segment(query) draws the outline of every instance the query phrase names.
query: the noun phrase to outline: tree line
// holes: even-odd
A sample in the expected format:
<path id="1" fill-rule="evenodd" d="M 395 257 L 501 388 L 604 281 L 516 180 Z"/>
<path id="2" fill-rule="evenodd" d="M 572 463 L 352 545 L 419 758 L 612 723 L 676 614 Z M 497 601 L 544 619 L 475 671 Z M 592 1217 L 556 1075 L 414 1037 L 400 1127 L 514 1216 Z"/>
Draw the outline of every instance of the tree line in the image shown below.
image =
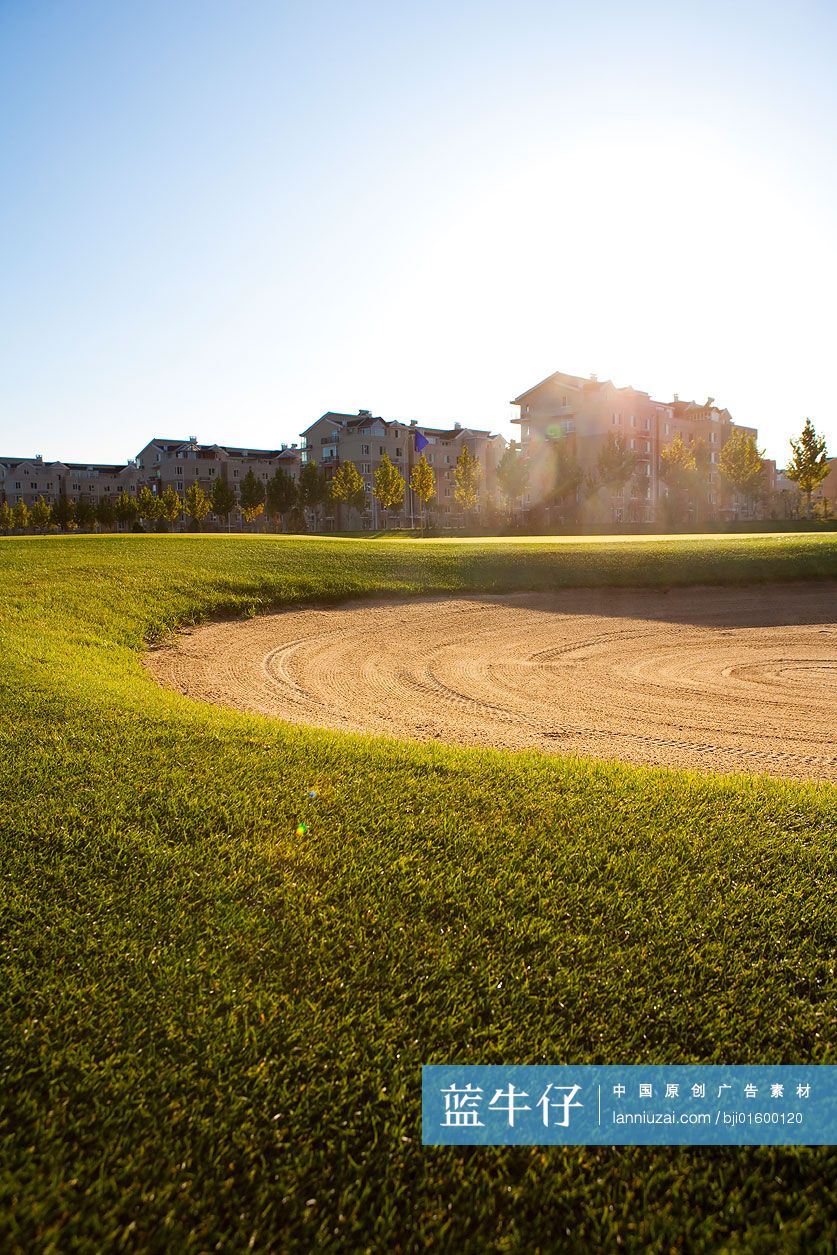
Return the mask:
<path id="1" fill-rule="evenodd" d="M 319 523 L 327 501 L 365 516 L 370 504 L 365 482 L 353 461 L 340 464 L 331 480 L 312 458 L 302 468 L 298 481 L 279 467 L 271 479 L 262 482 L 249 470 L 237 492 L 226 480 L 217 479 L 208 495 L 198 483 L 190 485 L 182 497 L 169 485 L 160 495 L 143 485 L 135 496 L 124 492 L 94 503 L 84 496 L 75 501 L 63 495 L 52 505 L 41 496 L 30 508 L 24 502 L 0 504 L 0 532 L 105 529 L 138 527 L 164 531 L 185 520 L 198 531 L 211 513 L 228 527 L 235 512 L 250 526 L 265 513 L 280 530 L 305 531 L 305 510 L 312 510 Z M 540 503 L 572 517 L 582 501 L 594 506 L 605 493 L 620 494 L 631 483 L 642 486 L 647 480 L 641 455 L 627 447 L 622 437 L 612 433 L 599 453 L 594 469 L 583 472 L 568 441 L 555 440 L 540 454 L 538 494 Z M 681 523 L 691 508 L 696 521 L 709 512 L 708 479 L 711 452 L 703 439 L 684 442 L 680 434 L 661 450 L 659 476 L 669 489 L 665 502 L 669 524 Z M 751 506 L 764 494 L 766 485 L 764 456 L 753 436 L 737 429 L 721 449 L 718 465 L 721 476 Z M 791 441 L 792 456 L 784 472 L 804 496 L 808 518 L 812 512 L 812 495 L 830 472 L 825 440 L 807 418 L 801 435 Z M 512 442 L 497 465 L 497 483 L 505 502 L 508 518 L 513 521 L 530 483 L 532 467 L 521 447 Z M 385 453 L 373 477 L 371 496 L 378 502 L 386 523 L 402 509 L 408 482 Z M 454 498 L 466 516 L 472 518 L 480 499 L 481 465 L 465 444 L 454 466 Z M 427 528 L 429 504 L 437 494 L 434 470 L 423 453 L 412 469 L 408 485 L 420 502 L 422 528 Z"/>
<path id="2" fill-rule="evenodd" d="M 539 450 L 539 459 L 547 458 L 547 466 L 539 465 L 539 502 L 572 519 L 580 504 L 586 504 L 593 519 L 606 494 L 620 495 L 629 484 L 642 489 L 650 480 L 642 454 L 630 449 L 622 437 L 612 432 L 600 450 L 593 470 L 583 471 L 568 440 L 552 440 L 546 450 Z M 709 472 L 712 451 L 702 438 L 685 442 L 679 434 L 661 450 L 659 476 L 668 489 L 664 504 L 668 524 L 675 525 L 683 521 L 691 510 L 696 521 L 709 515 Z M 758 450 L 754 436 L 736 429 L 720 451 L 717 468 L 727 485 L 741 495 L 749 509 L 766 496 L 768 488 L 764 450 Z M 818 435 L 808 418 L 799 437 L 790 441 L 792 454 L 784 473 L 796 485 L 804 500 L 808 518 L 812 513 L 812 495 L 830 472 L 825 438 Z M 533 470 L 523 450 L 514 443 L 507 448 L 497 468 L 497 480 L 511 516 L 520 505 Z"/>

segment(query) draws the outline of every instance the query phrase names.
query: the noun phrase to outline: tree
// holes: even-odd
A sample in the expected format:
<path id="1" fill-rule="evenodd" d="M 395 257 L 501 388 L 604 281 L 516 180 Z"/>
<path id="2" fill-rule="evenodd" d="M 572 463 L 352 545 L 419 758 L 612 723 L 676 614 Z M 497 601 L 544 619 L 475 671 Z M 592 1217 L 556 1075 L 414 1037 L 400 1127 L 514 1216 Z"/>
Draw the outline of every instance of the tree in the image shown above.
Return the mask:
<path id="1" fill-rule="evenodd" d="M 16 529 L 22 530 L 26 530 L 30 524 L 30 513 L 25 501 L 21 498 L 16 504 L 14 511 L 14 525 Z"/>
<path id="2" fill-rule="evenodd" d="M 52 521 L 53 510 L 50 504 L 41 496 L 39 496 L 33 506 L 31 513 L 31 523 L 34 528 L 39 531 L 45 532 Z"/>
<path id="3" fill-rule="evenodd" d="M 552 447 L 553 464 L 551 470 L 551 483 L 545 495 L 545 503 L 559 514 L 561 522 L 576 522 L 579 502 L 579 491 L 584 483 L 585 478 L 576 456 L 574 449 L 565 443 L 553 442 Z"/>
<path id="4" fill-rule="evenodd" d="M 499 486 L 507 502 L 510 515 L 513 515 L 515 503 L 519 503 L 526 489 L 529 478 L 529 461 L 524 457 L 521 447 L 512 441 L 501 458 L 497 466 L 496 475 Z"/>
<path id="5" fill-rule="evenodd" d="M 95 506 L 86 498 L 80 498 L 77 504 L 77 518 L 80 527 L 89 528 L 95 520 L 104 530 L 113 530 L 116 520 L 116 508 L 113 499 L 109 496 L 102 496 Z"/>
<path id="6" fill-rule="evenodd" d="M 797 440 L 791 439 L 792 457 L 785 470 L 786 477 L 798 484 L 798 488 L 806 497 L 807 515 L 810 519 L 812 512 L 812 494 L 828 475 L 830 469 L 826 447 L 825 437 L 818 436 L 810 418 L 806 418 L 802 433 Z"/>
<path id="7" fill-rule="evenodd" d="M 285 517 L 292 511 L 297 501 L 298 494 L 296 481 L 281 467 L 277 467 L 273 476 L 267 483 L 266 495 L 268 511 L 277 523 L 280 528 L 284 526 Z"/>
<path id="8" fill-rule="evenodd" d="M 373 483 L 373 495 L 379 503 L 386 517 L 386 513 L 394 509 L 399 509 L 403 504 L 406 486 L 406 482 L 398 469 L 394 466 L 386 453 L 384 453 L 381 463 L 375 472 Z"/>
<path id="9" fill-rule="evenodd" d="M 758 452 L 755 436 L 736 429 L 722 448 L 719 459 L 719 471 L 734 490 L 750 501 L 754 498 L 762 481 L 764 469 L 763 455 L 764 451 Z"/>
<path id="10" fill-rule="evenodd" d="M 226 520 L 229 527 L 229 516 L 236 507 L 237 499 L 234 489 L 223 478 L 216 478 L 213 484 L 210 496 L 211 511 L 219 518 Z"/>
<path id="11" fill-rule="evenodd" d="M 668 488 L 667 506 L 671 523 L 680 521 L 685 513 L 689 495 L 694 485 L 697 471 L 697 463 L 693 451 L 683 443 L 682 437 L 678 434 L 672 442 L 661 450 L 659 475 Z"/>
<path id="12" fill-rule="evenodd" d="M 183 511 L 183 500 L 170 484 L 158 499 L 158 519 L 163 528 L 170 527 L 180 519 Z"/>
<path id="13" fill-rule="evenodd" d="M 614 495 L 619 495 L 628 483 L 638 472 L 640 461 L 638 454 L 628 448 L 620 435 L 610 433 L 606 442 L 600 449 L 596 464 L 596 482 L 602 486 L 610 488 Z"/>
<path id="14" fill-rule="evenodd" d="M 469 452 L 468 445 L 463 445 L 454 469 L 455 488 L 454 495 L 456 501 L 462 506 L 463 510 L 470 513 L 475 509 L 478 501 L 479 485 L 481 470 L 479 460 Z"/>
<path id="15" fill-rule="evenodd" d="M 0 531 L 7 534 L 12 530 L 15 525 L 14 516 L 14 511 L 8 502 L 4 500 L 0 506 Z"/>
<path id="16" fill-rule="evenodd" d="M 53 511 L 54 520 L 62 530 L 70 530 L 76 523 L 76 515 L 75 502 L 63 493 L 60 494 Z"/>
<path id="17" fill-rule="evenodd" d="M 138 500 L 123 490 L 118 496 L 114 504 L 114 510 L 117 522 L 126 526 L 135 522 L 139 514 Z"/>
<path id="18" fill-rule="evenodd" d="M 159 519 L 159 499 L 146 484 L 139 489 L 136 500 L 136 517 L 140 518 L 146 525 L 154 523 Z"/>
<path id="19" fill-rule="evenodd" d="M 264 512 L 265 492 L 264 484 L 257 479 L 251 468 L 247 473 L 242 481 L 239 495 L 240 509 L 245 522 L 252 523 Z"/>
<path id="20" fill-rule="evenodd" d="M 192 483 L 187 489 L 185 495 L 185 509 L 187 514 L 193 521 L 197 529 L 203 523 L 210 511 L 211 503 L 201 486 L 197 483 Z"/>
<path id="21" fill-rule="evenodd" d="M 339 466 L 332 479 L 330 487 L 331 496 L 336 501 L 344 503 L 350 509 L 354 509 L 357 513 L 362 515 L 367 507 L 367 492 L 365 483 L 356 465 L 352 461 L 348 461 Z"/>
<path id="22" fill-rule="evenodd" d="M 423 452 L 420 459 L 413 467 L 410 480 L 411 489 L 420 501 L 422 513 L 422 528 L 426 531 L 427 511 L 427 504 L 435 494 L 436 490 L 434 473 Z"/>
<path id="23" fill-rule="evenodd" d="M 327 486 L 324 472 L 317 465 L 315 459 L 309 459 L 302 468 L 299 480 L 299 499 L 301 506 L 311 509 L 315 512 L 315 517 L 319 520 L 320 508 L 327 498 Z"/>

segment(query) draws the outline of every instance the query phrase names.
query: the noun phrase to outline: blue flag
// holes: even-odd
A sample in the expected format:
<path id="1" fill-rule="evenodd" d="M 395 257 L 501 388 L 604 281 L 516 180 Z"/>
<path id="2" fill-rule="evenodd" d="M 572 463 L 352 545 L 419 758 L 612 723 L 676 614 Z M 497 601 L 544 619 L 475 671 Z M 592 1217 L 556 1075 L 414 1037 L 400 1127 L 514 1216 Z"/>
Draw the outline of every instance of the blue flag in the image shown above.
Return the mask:
<path id="1" fill-rule="evenodd" d="M 429 441 L 422 433 L 417 431 L 415 437 L 415 444 L 416 452 L 420 453 L 429 443 Z"/>

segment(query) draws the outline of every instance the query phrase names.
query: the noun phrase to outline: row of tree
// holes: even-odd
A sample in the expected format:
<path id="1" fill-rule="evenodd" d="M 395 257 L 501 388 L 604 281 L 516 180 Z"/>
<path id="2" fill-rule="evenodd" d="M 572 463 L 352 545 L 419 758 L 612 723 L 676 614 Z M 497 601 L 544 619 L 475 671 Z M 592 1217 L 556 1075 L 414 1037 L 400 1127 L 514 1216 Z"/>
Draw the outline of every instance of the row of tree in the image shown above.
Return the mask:
<path id="1" fill-rule="evenodd" d="M 198 530 L 211 512 L 228 525 L 234 511 L 249 525 L 265 512 L 283 530 L 304 530 L 306 508 L 318 516 L 329 499 L 363 516 L 369 505 L 366 485 L 354 462 L 341 463 L 331 481 L 312 459 L 303 467 L 298 482 L 280 468 L 265 484 L 250 471 L 242 480 L 238 494 L 224 479 L 216 480 L 209 495 L 197 484 L 190 485 L 182 498 L 171 486 L 158 496 L 144 485 L 135 497 L 126 493 L 94 503 L 83 497 L 76 501 L 62 496 L 53 506 L 40 497 L 30 509 L 24 502 L 0 504 L 0 531 L 63 529 L 67 530 L 141 526 L 165 531 L 185 518 Z M 581 500 L 594 501 L 600 491 L 618 495 L 632 482 L 642 487 L 647 481 L 643 459 L 614 434 L 601 449 L 593 471 L 583 472 L 569 443 L 558 441 L 549 446 L 553 465 L 540 468 L 540 503 L 572 517 Z M 669 490 L 666 500 L 670 523 L 679 523 L 691 510 L 696 521 L 708 512 L 710 450 L 702 440 L 685 443 L 679 435 L 661 451 L 659 475 Z M 753 436 L 736 430 L 721 450 L 718 466 L 725 481 L 752 505 L 766 490 L 765 462 Z M 791 440 L 792 458 L 784 472 L 805 496 L 810 517 L 812 495 L 830 471 L 825 442 L 808 418 L 799 439 Z M 521 504 L 530 480 L 530 463 L 519 446 L 511 444 L 497 466 L 497 482 L 511 517 Z M 374 475 L 372 494 L 387 519 L 402 508 L 408 483 L 386 454 Z M 478 460 L 465 445 L 454 466 L 454 498 L 465 514 L 471 516 L 479 501 L 481 468 Z M 412 469 L 409 486 L 421 504 L 422 522 L 426 526 L 428 506 L 436 494 L 436 478 L 424 454 Z"/>
<path id="2" fill-rule="evenodd" d="M 569 443 L 557 441 L 550 446 L 553 465 L 547 468 L 542 504 L 572 513 L 581 500 L 593 501 L 602 490 L 619 496 L 630 483 L 642 488 L 649 482 L 642 456 L 628 447 L 622 438 L 613 433 L 600 451 L 593 471 L 583 472 Z M 671 523 L 681 522 L 691 509 L 696 520 L 708 513 L 710 449 L 702 439 L 686 442 L 679 435 L 661 451 L 659 474 L 668 489 L 666 505 Z M 737 429 L 721 449 L 718 466 L 722 478 L 751 506 L 766 495 L 768 488 L 763 450 L 759 451 L 753 436 Z M 817 434 L 808 418 L 800 437 L 791 440 L 792 456 L 784 474 L 798 484 L 810 516 L 812 495 L 830 472 L 825 439 Z M 497 468 L 497 481 L 512 514 L 529 484 L 530 464 L 520 448 L 512 444 L 505 452 Z"/>

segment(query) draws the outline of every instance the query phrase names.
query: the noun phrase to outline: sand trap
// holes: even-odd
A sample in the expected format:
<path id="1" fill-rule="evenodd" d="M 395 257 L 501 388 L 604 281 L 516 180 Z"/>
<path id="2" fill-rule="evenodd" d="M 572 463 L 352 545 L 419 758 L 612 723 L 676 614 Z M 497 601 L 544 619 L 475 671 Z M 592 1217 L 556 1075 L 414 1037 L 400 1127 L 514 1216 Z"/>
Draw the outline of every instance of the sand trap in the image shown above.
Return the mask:
<path id="1" fill-rule="evenodd" d="M 188 696 L 319 727 L 516 750 L 532 748 L 654 765 L 762 773 L 798 779 L 837 780 L 837 587 L 832 582 L 737 589 L 711 588 L 663 591 L 573 589 L 550 594 L 484 595 L 348 603 L 338 608 L 291 610 L 254 619 L 200 626 L 147 656 L 154 676 Z"/>

